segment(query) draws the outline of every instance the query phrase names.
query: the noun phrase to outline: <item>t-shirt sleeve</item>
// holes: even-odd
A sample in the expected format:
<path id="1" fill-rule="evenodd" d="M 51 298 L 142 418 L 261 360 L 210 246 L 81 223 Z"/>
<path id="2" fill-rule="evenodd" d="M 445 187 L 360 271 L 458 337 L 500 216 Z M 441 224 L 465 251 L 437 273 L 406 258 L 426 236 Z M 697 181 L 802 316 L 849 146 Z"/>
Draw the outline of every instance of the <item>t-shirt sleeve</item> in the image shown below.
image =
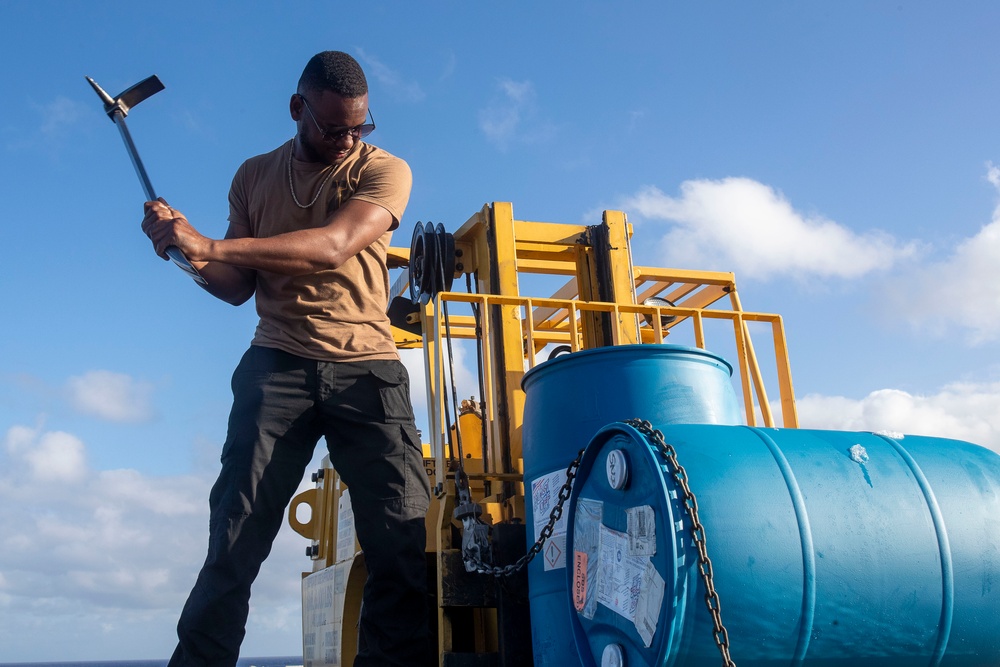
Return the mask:
<path id="1" fill-rule="evenodd" d="M 248 200 L 246 186 L 246 174 L 247 166 L 244 162 L 239 168 L 234 176 L 229 193 L 229 215 L 228 220 L 232 225 L 250 228 L 250 220 Z"/>
<path id="2" fill-rule="evenodd" d="M 376 204 L 388 210 L 392 216 L 393 220 L 390 230 L 396 229 L 399 225 L 408 202 L 412 184 L 412 174 L 408 165 L 404 160 L 389 154 L 383 153 L 367 165 L 362 174 L 352 198 Z"/>

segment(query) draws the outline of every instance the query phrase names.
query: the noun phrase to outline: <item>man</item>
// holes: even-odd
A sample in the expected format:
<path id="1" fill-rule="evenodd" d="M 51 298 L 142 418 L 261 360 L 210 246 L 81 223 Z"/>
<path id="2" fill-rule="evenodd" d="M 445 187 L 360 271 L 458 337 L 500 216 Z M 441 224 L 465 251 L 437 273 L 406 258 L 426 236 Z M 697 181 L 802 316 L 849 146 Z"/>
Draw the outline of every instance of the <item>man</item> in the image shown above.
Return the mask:
<path id="1" fill-rule="evenodd" d="M 409 196 L 412 175 L 404 161 L 360 140 L 370 132 L 367 81 L 358 63 L 346 53 L 322 52 L 309 61 L 288 106 L 298 129 L 293 139 L 273 151 L 246 161 L 237 171 L 230 192 L 229 228 L 223 240 L 201 236 L 180 213 L 162 200 L 146 203 L 142 228 L 162 258 L 170 245 L 181 249 L 206 280 L 208 293 L 237 306 L 254 296 L 260 320 L 254 338 L 232 377 L 234 399 L 219 477 L 211 491 L 209 553 L 178 623 L 179 642 L 169 667 L 235 665 L 245 630 L 251 586 L 283 520 L 284 510 L 299 483 L 319 438 L 324 435 L 332 463 L 351 491 L 357 533 L 369 574 L 364 591 L 356 665 L 422 665 L 427 643 L 424 517 L 429 503 L 429 489 L 410 403 L 407 373 L 398 358 L 385 313 L 389 286 L 385 257 L 392 230 L 398 226 Z"/>

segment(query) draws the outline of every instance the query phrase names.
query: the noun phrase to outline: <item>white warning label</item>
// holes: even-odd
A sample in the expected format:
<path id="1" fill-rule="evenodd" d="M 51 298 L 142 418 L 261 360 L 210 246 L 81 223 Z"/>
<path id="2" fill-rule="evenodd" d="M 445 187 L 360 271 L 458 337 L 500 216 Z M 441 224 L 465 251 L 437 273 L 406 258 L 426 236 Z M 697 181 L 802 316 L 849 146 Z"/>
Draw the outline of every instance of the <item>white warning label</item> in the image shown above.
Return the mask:
<path id="1" fill-rule="evenodd" d="M 543 549 L 545 565 L 545 570 L 547 570 L 565 567 L 565 534 L 556 537 L 554 536 L 548 540 L 544 549 Z"/>
<path id="2" fill-rule="evenodd" d="M 636 609 L 642 586 L 644 573 L 648 557 L 630 555 L 628 536 L 601 525 L 600 564 L 597 595 L 597 601 L 630 621 L 634 622 Z"/>
<path id="3" fill-rule="evenodd" d="M 655 517 L 654 509 L 648 505 L 626 509 L 627 521 L 627 531 L 629 542 L 629 549 L 630 555 L 639 556 L 653 556 L 656 552 Z"/>
<path id="4" fill-rule="evenodd" d="M 643 572 L 641 590 L 636 606 L 634 622 L 637 630 L 647 648 L 651 646 L 653 637 L 657 628 L 664 592 L 665 582 L 655 568 L 653 562 L 649 559 Z"/>
<path id="5" fill-rule="evenodd" d="M 356 537 L 353 513 L 349 490 L 345 489 L 340 499 L 338 511 L 336 560 L 339 562 L 351 557 L 355 554 Z"/>
<path id="6" fill-rule="evenodd" d="M 552 510 L 558 502 L 559 492 L 566 480 L 566 471 L 559 470 L 540 477 L 531 482 L 531 496 L 535 541 L 539 539 L 542 530 L 548 523 Z M 553 533 L 543 549 L 544 570 L 566 568 L 566 559 L 565 552 L 567 515 L 565 511 L 554 526 Z"/>

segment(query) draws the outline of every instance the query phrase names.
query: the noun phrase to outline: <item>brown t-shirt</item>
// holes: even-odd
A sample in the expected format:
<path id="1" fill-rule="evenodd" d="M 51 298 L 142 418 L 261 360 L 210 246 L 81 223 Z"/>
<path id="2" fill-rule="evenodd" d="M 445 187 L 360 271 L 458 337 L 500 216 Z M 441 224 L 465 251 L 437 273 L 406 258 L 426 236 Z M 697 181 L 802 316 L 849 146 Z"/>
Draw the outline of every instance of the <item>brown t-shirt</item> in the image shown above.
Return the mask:
<path id="1" fill-rule="evenodd" d="M 258 270 L 255 298 L 260 319 L 252 344 L 276 348 L 307 358 L 331 361 L 354 361 L 398 358 L 386 312 L 389 287 L 386 253 L 392 230 L 398 227 L 409 197 L 413 177 L 406 162 L 376 147 L 359 141 L 343 162 L 334 166 L 291 160 L 291 173 L 298 201 L 307 204 L 333 169 L 314 205 L 302 210 L 293 201 L 289 185 L 289 160 L 293 144 L 291 140 L 273 151 L 247 160 L 236 172 L 229 195 L 231 224 L 249 228 L 251 236 L 261 239 L 296 230 L 324 226 L 330 214 L 351 197 L 380 205 L 389 211 L 394 219 L 389 230 L 368 247 L 336 269 L 299 276 L 289 276 Z"/>

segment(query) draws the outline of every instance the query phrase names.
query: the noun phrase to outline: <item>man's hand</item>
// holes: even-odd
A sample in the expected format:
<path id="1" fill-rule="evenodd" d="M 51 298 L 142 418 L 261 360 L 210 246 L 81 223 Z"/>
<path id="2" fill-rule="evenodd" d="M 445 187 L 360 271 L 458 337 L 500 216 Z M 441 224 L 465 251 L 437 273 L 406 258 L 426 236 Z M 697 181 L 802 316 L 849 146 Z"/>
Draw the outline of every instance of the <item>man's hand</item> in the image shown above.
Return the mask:
<path id="1" fill-rule="evenodd" d="M 156 201 L 146 202 L 144 206 L 145 215 L 141 227 L 143 231 L 151 240 L 157 255 L 167 260 L 166 249 L 171 246 L 179 248 L 191 262 L 198 262 L 207 259 L 208 247 L 212 241 L 196 231 L 181 212 L 170 207 L 162 197 Z"/>

